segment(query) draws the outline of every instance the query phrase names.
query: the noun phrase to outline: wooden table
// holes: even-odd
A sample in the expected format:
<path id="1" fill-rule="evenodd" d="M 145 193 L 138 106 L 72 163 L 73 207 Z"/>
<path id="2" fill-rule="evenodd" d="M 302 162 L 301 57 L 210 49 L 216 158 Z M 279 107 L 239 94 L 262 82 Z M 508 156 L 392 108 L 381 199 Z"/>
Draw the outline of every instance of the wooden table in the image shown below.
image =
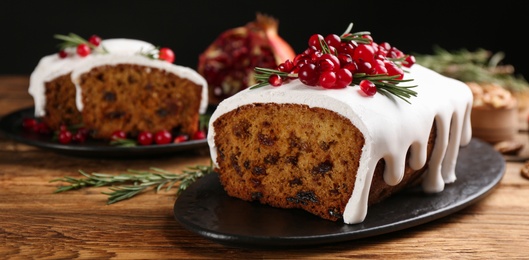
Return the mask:
<path id="1" fill-rule="evenodd" d="M 383 235 L 333 244 L 298 248 L 260 249 L 240 248 L 221 245 L 185 229 L 174 219 L 173 210 L 176 192 L 147 192 L 127 201 L 106 205 L 107 196 L 101 193 L 109 188 L 92 188 L 53 194 L 58 184 L 49 181 L 64 176 L 80 177 L 77 171 L 117 173 L 123 172 L 127 169 L 147 169 L 152 166 L 178 172 L 189 166 L 209 163 L 208 153 L 179 154 L 157 158 L 128 160 L 104 159 L 94 159 L 70 156 L 21 144 L 0 135 L 0 259 L 72 259 L 76 258 L 105 259 L 113 258 L 124 259 L 214 259 L 218 258 L 235 259 L 353 259 L 357 258 L 410 259 L 500 259 L 529 258 L 529 180 L 522 177 L 520 173 L 523 162 L 507 162 L 506 172 L 498 187 L 484 199 L 452 215 L 415 227 Z M 0 76 L 0 116 L 33 105 L 33 101 L 27 92 L 28 76 Z M 521 133 L 519 137 L 528 146 L 526 133 Z"/>

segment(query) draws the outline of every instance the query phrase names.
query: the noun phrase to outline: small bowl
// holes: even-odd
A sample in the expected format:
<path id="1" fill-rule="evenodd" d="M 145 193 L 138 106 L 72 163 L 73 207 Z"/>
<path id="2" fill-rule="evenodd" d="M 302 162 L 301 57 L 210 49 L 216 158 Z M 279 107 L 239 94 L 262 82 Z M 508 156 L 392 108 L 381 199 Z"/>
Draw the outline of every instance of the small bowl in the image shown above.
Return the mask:
<path id="1" fill-rule="evenodd" d="M 509 141 L 514 140 L 518 130 L 518 111 L 516 107 L 508 108 L 490 108 L 474 107 L 471 113 L 472 135 L 475 137 L 492 144 L 504 141 Z"/>

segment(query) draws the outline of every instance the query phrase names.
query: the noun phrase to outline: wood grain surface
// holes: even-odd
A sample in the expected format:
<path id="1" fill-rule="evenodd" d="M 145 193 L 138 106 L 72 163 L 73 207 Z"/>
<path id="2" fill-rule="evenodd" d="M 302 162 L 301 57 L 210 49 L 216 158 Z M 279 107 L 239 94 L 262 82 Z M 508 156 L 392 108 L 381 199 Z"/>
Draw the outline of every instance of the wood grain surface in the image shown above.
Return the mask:
<path id="1" fill-rule="evenodd" d="M 209 163 L 209 155 L 203 151 L 179 153 L 157 158 L 143 159 L 101 159 L 74 157 L 18 143 L 0 134 L 0 259 L 529 259 L 529 180 L 522 177 L 520 171 L 524 161 L 508 162 L 505 175 L 500 184 L 490 195 L 477 203 L 456 213 L 426 224 L 393 233 L 345 242 L 306 247 L 265 249 L 232 247 L 218 244 L 183 228 L 174 218 L 173 207 L 176 198 L 174 191 L 156 193 L 149 191 L 129 200 L 106 206 L 106 187 L 85 189 L 54 194 L 58 184 L 49 180 L 65 176 L 80 177 L 77 170 L 119 173 L 131 169 L 147 169 L 153 166 L 175 172 L 179 172 L 189 166 Z M 27 92 L 28 76 L 0 76 L 0 116 L 34 105 L 33 101 Z M 528 147 L 527 133 L 521 132 L 518 137 Z"/>

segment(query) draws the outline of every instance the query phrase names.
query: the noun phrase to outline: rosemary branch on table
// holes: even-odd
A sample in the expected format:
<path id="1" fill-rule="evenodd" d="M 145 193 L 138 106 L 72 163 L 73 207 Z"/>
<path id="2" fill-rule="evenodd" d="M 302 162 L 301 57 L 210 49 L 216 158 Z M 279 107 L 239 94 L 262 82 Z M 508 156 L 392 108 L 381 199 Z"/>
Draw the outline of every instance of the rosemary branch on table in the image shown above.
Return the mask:
<path id="1" fill-rule="evenodd" d="M 128 169 L 127 173 L 123 173 L 116 175 L 105 173 L 87 173 L 81 170 L 78 171 L 86 178 L 63 177 L 51 180 L 50 182 L 65 182 L 71 185 L 59 186 L 54 193 L 58 193 L 90 187 L 95 187 L 110 186 L 111 192 L 101 192 L 108 195 L 107 205 L 131 198 L 151 188 L 158 192 L 163 188 L 167 191 L 171 190 L 177 184 L 177 196 L 198 179 L 212 172 L 212 164 L 207 166 L 201 165 L 188 167 L 179 174 L 172 173 L 159 168 L 152 167 L 148 170 L 141 171 Z"/>

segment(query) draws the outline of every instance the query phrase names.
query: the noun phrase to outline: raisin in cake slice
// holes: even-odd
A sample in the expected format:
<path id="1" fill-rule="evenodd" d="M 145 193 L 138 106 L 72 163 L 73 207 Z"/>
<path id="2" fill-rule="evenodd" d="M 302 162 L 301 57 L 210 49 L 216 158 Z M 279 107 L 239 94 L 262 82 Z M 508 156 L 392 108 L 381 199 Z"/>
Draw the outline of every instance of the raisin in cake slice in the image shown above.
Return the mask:
<path id="1" fill-rule="evenodd" d="M 456 181 L 455 167 L 459 148 L 469 143 L 471 138 L 470 114 L 472 103 L 472 94 L 465 84 L 415 64 L 404 74 L 404 79 L 413 79 L 417 96 L 410 99 L 410 103 L 378 94 L 367 98 L 356 85 L 338 89 L 306 86 L 296 78 L 276 88 L 269 85 L 260 88 L 244 90 L 220 103 L 210 118 L 208 138 L 212 160 L 222 184 L 229 195 L 250 201 L 255 201 L 281 208 L 300 208 L 326 219 L 335 220 L 341 219 L 348 224 L 360 223 L 365 219 L 369 205 L 383 199 L 414 181 L 421 180 L 425 193 L 441 192 L 446 184 Z"/>

